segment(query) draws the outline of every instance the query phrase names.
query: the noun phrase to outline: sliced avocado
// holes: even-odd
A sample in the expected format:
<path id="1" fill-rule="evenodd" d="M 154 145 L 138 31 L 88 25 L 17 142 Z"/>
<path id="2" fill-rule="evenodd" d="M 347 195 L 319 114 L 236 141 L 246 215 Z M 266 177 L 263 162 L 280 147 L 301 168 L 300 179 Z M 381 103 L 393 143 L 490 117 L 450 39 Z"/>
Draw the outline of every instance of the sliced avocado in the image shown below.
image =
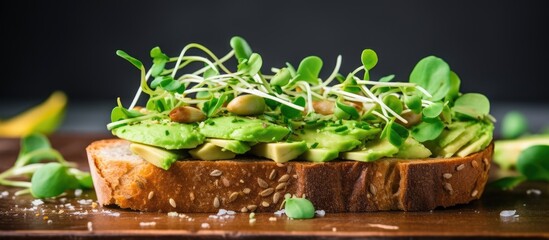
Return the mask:
<path id="1" fill-rule="evenodd" d="M 383 139 L 371 142 L 367 143 L 361 150 L 356 151 L 344 152 L 339 155 L 344 159 L 354 160 L 359 161 L 369 162 L 377 160 L 383 157 L 390 157 L 397 153 L 398 153 L 399 149 L 393 145 L 387 140 Z"/>
<path id="2" fill-rule="evenodd" d="M 295 159 L 302 154 L 308 149 L 307 145 L 305 141 L 300 141 L 298 142 L 288 142 L 266 143 L 260 143 L 252 147 L 250 152 L 254 155 L 271 159 L 279 163 L 283 163 Z"/>
<path id="3" fill-rule="evenodd" d="M 297 131 L 295 136 L 291 136 L 293 140 L 302 140 L 306 141 L 308 145 L 316 144 L 318 148 L 325 148 L 341 152 L 345 151 L 349 151 L 361 145 L 365 139 L 372 138 L 378 133 L 379 133 L 381 129 L 372 127 L 368 128 L 361 128 L 356 126 L 360 123 L 356 121 L 350 120 L 348 121 L 343 121 L 343 124 L 335 124 L 331 126 L 316 128 L 306 128 L 302 131 Z"/>
<path id="4" fill-rule="evenodd" d="M 240 117 L 236 116 L 226 116 L 224 117 L 212 118 L 205 121 L 199 128 L 200 133 L 209 138 L 229 139 L 242 141 L 257 142 L 274 142 L 281 141 L 290 131 L 288 128 L 274 124 L 268 122 L 260 119 Z"/>
<path id="5" fill-rule="evenodd" d="M 225 150 L 228 150 L 237 154 L 242 154 L 250 150 L 251 149 L 249 145 L 241 141 L 236 140 L 220 139 L 206 139 L 206 142 L 211 143 Z"/>
<path id="6" fill-rule="evenodd" d="M 483 149 L 491 142 L 492 138 L 492 134 L 488 132 L 486 132 L 481 136 L 473 141 L 472 141 L 462 148 L 455 154 L 460 157 L 464 157 L 472 153 L 478 152 L 479 151 Z"/>
<path id="7" fill-rule="evenodd" d="M 156 166 L 165 170 L 168 170 L 171 166 L 177 160 L 183 156 L 173 151 L 172 151 L 156 147 L 137 143 L 130 143 L 130 151 L 139 156 L 150 163 Z"/>
<path id="8" fill-rule="evenodd" d="M 453 122 L 447 129 L 443 131 L 436 141 L 438 141 L 438 145 L 443 148 L 453 141 L 458 137 L 465 131 L 467 127 L 473 124 L 472 122 Z"/>
<path id="9" fill-rule="evenodd" d="M 395 157 L 402 158 L 426 158 L 432 155 L 432 152 L 421 143 L 411 137 L 408 137 L 400 148 L 397 154 L 395 154 Z"/>
<path id="10" fill-rule="evenodd" d="M 189 149 L 189 153 L 193 158 L 203 160 L 218 160 L 231 159 L 235 158 L 236 154 L 230 151 L 224 150 L 220 147 L 214 144 L 210 143 L 204 143 L 204 144 L 194 149 L 190 150 Z"/>
<path id="11" fill-rule="evenodd" d="M 309 149 L 299 156 L 299 159 L 315 162 L 326 162 L 334 159 L 338 157 L 339 153 L 340 152 L 334 149 L 320 148 L 315 148 L 313 149 Z"/>
<path id="12" fill-rule="evenodd" d="M 452 156 L 460 149 L 477 136 L 482 127 L 480 123 L 478 123 L 467 127 L 465 131 L 461 134 L 453 141 L 441 149 L 438 153 L 438 155 L 447 158 Z"/>
<path id="13" fill-rule="evenodd" d="M 549 145 L 549 135 L 533 135 L 531 136 L 523 137 L 518 139 L 510 140 L 501 140 L 495 141 L 494 152 L 493 160 L 503 169 L 508 169 L 514 167 L 521 152 L 525 149 L 531 146 L 536 145 Z"/>
<path id="14" fill-rule="evenodd" d="M 203 143 L 204 139 L 203 135 L 199 133 L 195 126 L 191 124 L 185 124 L 169 122 L 166 122 L 143 121 L 138 123 L 119 127 L 112 130 L 113 134 L 121 138 L 134 142 L 160 147 L 166 149 L 185 149 L 194 148 Z"/>

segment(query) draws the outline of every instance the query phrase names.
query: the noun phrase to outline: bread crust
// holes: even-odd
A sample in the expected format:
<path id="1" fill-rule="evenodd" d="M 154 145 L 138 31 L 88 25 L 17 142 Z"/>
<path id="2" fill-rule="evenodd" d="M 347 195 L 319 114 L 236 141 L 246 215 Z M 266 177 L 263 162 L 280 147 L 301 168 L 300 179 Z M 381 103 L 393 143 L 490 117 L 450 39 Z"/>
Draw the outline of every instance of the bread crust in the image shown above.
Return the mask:
<path id="1" fill-rule="evenodd" d="M 257 158 L 253 159 L 210 161 L 176 161 L 168 171 L 155 167 L 129 151 L 129 142 L 121 139 L 107 139 L 91 143 L 86 149 L 98 202 L 103 205 L 116 205 L 120 207 L 141 211 L 184 212 L 217 212 L 220 208 L 244 212 L 272 212 L 278 210 L 286 194 L 304 195 L 311 200 L 316 208 L 331 212 L 355 212 L 392 210 L 421 211 L 467 203 L 481 197 L 487 180 L 493 148 L 493 143 L 482 151 L 462 158 L 432 159 L 402 159 L 388 158 L 372 162 L 338 161 L 319 163 L 293 161 L 283 164 Z"/>

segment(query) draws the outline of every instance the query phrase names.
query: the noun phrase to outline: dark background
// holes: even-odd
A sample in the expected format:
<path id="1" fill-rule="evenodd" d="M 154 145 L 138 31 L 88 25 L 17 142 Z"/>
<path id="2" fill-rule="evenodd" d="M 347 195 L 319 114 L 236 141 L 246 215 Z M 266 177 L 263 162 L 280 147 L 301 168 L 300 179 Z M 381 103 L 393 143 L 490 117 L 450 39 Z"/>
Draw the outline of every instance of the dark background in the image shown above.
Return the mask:
<path id="1" fill-rule="evenodd" d="M 333 1 L 326 3 L 311 1 L 148 1 L 65 1 L 2 1 L 1 28 L 4 45 L 0 100 L 43 99 L 56 89 L 64 90 L 72 101 L 116 100 L 117 95 L 130 102 L 138 83 L 139 72 L 114 54 L 117 49 L 122 49 L 137 57 L 150 67 L 149 50 L 158 45 L 169 55 L 176 56 L 185 45 L 191 42 L 203 43 L 218 55 L 223 55 L 231 49 L 228 43 L 231 36 L 240 35 L 247 39 L 254 50 L 264 57 L 264 72 L 274 66 L 281 66 L 287 61 L 296 64 L 304 57 L 313 54 L 321 57 L 325 63 L 321 77 L 329 76 L 338 54 L 343 56 L 343 74 L 360 65 L 359 57 L 363 48 L 373 48 L 381 60 L 371 75 L 375 77 L 396 73 L 399 81 L 407 81 L 409 73 L 418 60 L 428 55 L 436 55 L 446 60 L 462 79 L 462 92 L 482 92 L 494 101 L 549 101 L 544 87 L 549 59 L 548 14 L 543 1 Z"/>

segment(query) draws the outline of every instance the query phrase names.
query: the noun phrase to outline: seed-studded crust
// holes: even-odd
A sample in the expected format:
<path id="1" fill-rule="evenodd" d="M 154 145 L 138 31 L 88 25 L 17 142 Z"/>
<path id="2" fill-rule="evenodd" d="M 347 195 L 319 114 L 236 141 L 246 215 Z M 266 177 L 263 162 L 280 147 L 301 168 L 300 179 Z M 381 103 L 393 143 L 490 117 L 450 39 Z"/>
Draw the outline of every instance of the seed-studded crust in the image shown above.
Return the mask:
<path id="1" fill-rule="evenodd" d="M 216 212 L 221 208 L 244 212 L 254 211 L 259 212 L 276 211 L 287 193 L 306 196 L 317 208 L 332 212 L 350 212 L 392 210 L 421 211 L 467 203 L 480 197 L 487 181 L 493 149 L 493 145 L 480 152 L 461 158 L 435 159 L 399 159 L 389 158 L 372 162 L 338 161 L 319 163 L 293 161 L 283 164 L 278 164 L 272 161 L 253 159 L 210 161 L 178 161 L 167 171 L 158 168 L 132 154 L 129 149 L 129 142 L 118 139 L 99 140 L 88 146 L 87 151 L 90 167 L 99 204 L 117 206 L 141 211 Z"/>

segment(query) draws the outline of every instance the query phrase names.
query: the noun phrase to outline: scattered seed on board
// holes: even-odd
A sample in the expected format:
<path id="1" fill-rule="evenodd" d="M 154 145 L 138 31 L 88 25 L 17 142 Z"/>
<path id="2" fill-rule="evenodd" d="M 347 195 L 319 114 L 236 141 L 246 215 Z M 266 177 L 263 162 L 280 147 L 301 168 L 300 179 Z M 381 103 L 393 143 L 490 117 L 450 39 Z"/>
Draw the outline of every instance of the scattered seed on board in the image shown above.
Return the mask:
<path id="1" fill-rule="evenodd" d="M 279 190 L 283 190 L 281 189 L 287 188 L 285 187 L 289 184 L 286 182 L 281 182 L 283 183 L 279 183 L 276 187 L 277 192 Z"/>
<path id="2" fill-rule="evenodd" d="M 269 180 L 274 180 L 276 177 L 277 173 L 275 169 L 273 169 L 269 175 Z"/>
<path id="3" fill-rule="evenodd" d="M 241 212 L 244 213 L 248 212 L 248 208 L 246 207 L 242 207 Z"/>
<path id="4" fill-rule="evenodd" d="M 234 192 L 230 194 L 228 201 L 229 203 L 234 201 L 238 198 L 239 194 L 238 192 Z"/>
<path id="5" fill-rule="evenodd" d="M 444 173 L 443 176 L 445 179 L 450 179 L 452 176 L 452 174 L 450 173 Z"/>
<path id="6" fill-rule="evenodd" d="M 473 168 L 477 168 L 478 166 L 478 162 L 473 160 L 471 163 L 471 164 Z"/>
<path id="7" fill-rule="evenodd" d="M 474 197 L 478 194 L 478 190 L 474 190 L 471 194 L 472 197 Z"/>
<path id="8" fill-rule="evenodd" d="M 260 187 L 264 188 L 268 188 L 268 183 L 264 180 L 260 178 L 258 178 L 257 181 Z"/>
<path id="9" fill-rule="evenodd" d="M 214 208 L 219 208 L 220 206 L 220 202 L 218 197 L 215 197 L 213 201 L 213 204 Z"/>
<path id="10" fill-rule="evenodd" d="M 265 197 L 270 195 L 274 192 L 274 188 L 268 188 L 264 190 L 259 193 L 259 195 Z"/>
<path id="11" fill-rule="evenodd" d="M 251 189 L 249 188 L 245 188 L 241 191 L 245 194 L 249 194 L 251 191 Z"/>
<path id="12" fill-rule="evenodd" d="M 463 170 L 465 168 L 465 164 L 461 164 L 455 168 L 457 169 L 455 170 L 459 171 Z"/>
<path id="13" fill-rule="evenodd" d="M 282 176 L 281 176 L 278 181 L 279 182 L 285 182 L 289 180 L 290 176 L 291 175 L 286 174 Z"/>
<path id="14" fill-rule="evenodd" d="M 273 196 L 273 204 L 279 203 L 278 202 L 281 196 L 280 192 L 275 192 Z"/>
<path id="15" fill-rule="evenodd" d="M 451 194 L 453 193 L 453 189 L 451 184 L 449 183 L 444 183 L 444 189 L 445 189 Z"/>
<path id="16" fill-rule="evenodd" d="M 222 171 L 216 169 L 214 170 L 210 173 L 210 176 L 214 176 L 216 177 L 222 175 Z"/>
<path id="17" fill-rule="evenodd" d="M 174 208 L 176 208 L 176 203 L 174 199 L 172 198 L 170 198 L 169 201 L 170 205 Z"/>
<path id="18" fill-rule="evenodd" d="M 154 191 L 150 191 L 148 195 L 148 200 L 151 200 L 154 196 Z"/>

